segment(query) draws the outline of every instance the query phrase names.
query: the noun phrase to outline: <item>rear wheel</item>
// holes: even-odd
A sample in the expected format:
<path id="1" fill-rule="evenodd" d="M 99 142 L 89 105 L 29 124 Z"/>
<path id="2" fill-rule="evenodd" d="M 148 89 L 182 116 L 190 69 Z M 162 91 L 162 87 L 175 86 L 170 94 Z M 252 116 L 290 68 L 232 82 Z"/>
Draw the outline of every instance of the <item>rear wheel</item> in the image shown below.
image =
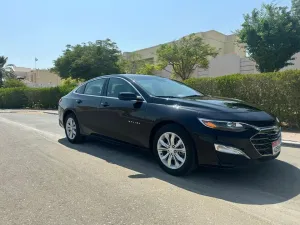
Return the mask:
<path id="1" fill-rule="evenodd" d="M 175 124 L 170 124 L 163 127 L 157 131 L 154 138 L 153 149 L 159 164 L 163 170 L 172 175 L 179 176 L 185 175 L 192 171 L 195 167 L 195 150 L 193 146 L 193 142 L 188 134 L 184 129 L 179 126 Z"/>
<path id="2" fill-rule="evenodd" d="M 78 143 L 82 142 L 83 138 L 84 137 L 80 134 L 80 130 L 78 122 L 76 116 L 72 113 L 68 115 L 67 114 L 65 121 L 65 130 L 66 136 L 69 142 L 74 143 Z"/>

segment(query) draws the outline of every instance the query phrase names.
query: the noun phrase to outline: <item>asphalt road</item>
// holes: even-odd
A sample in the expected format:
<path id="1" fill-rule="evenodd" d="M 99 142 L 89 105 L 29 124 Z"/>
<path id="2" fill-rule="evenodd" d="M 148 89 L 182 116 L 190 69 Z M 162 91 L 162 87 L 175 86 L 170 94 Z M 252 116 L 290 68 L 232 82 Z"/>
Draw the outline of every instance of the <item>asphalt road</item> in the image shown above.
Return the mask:
<path id="1" fill-rule="evenodd" d="M 63 130 L 59 127 L 56 115 L 52 115 L 40 113 L 0 113 L 0 224 L 44 224 L 175 224 L 296 224 L 300 224 L 300 149 L 284 147 L 280 156 L 277 160 L 242 169 L 214 169 L 202 168 L 187 177 L 181 178 L 173 177 L 161 171 L 148 152 L 125 146 L 115 145 L 92 139 L 81 145 L 71 145 L 65 139 Z"/>

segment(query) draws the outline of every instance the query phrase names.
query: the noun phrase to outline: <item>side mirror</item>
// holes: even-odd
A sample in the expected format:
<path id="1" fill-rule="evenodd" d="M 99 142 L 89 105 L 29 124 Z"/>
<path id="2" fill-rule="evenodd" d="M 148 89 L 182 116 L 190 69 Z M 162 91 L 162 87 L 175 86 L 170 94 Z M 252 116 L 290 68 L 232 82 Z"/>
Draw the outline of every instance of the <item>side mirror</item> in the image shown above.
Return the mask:
<path id="1" fill-rule="evenodd" d="M 121 100 L 129 101 L 134 100 L 139 101 L 143 101 L 142 97 L 141 96 L 137 96 L 135 93 L 129 92 L 121 92 L 120 94 L 119 92 L 118 98 Z"/>

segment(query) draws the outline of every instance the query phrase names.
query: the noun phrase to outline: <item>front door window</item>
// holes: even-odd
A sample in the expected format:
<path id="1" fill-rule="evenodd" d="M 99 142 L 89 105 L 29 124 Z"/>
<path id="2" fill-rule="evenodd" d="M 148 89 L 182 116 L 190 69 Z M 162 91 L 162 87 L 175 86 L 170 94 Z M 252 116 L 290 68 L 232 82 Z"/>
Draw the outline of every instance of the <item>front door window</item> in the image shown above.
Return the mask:
<path id="1" fill-rule="evenodd" d="M 97 96 L 101 96 L 102 94 L 102 90 L 104 86 L 105 82 L 106 79 L 99 79 L 92 81 L 86 84 L 86 87 L 84 91 L 84 94 L 89 95 Z"/>
<path id="2" fill-rule="evenodd" d="M 109 97 L 113 97 L 118 98 L 119 93 L 124 92 L 129 92 L 134 93 L 138 95 L 138 93 L 136 91 L 129 83 L 122 79 L 118 78 L 110 78 L 107 91 L 107 96 Z"/>

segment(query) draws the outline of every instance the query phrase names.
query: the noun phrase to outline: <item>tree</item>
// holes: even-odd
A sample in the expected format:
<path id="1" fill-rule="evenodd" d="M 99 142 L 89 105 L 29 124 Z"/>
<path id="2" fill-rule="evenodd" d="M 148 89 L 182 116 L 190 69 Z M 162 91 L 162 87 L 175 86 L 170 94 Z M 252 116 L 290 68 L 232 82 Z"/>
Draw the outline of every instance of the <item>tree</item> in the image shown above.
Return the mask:
<path id="1" fill-rule="evenodd" d="M 21 81 L 17 79 L 6 79 L 3 84 L 3 88 L 9 88 L 22 87 L 26 87 L 26 85 Z"/>
<path id="2" fill-rule="evenodd" d="M 63 79 L 62 80 L 62 86 L 74 87 L 74 88 L 83 82 L 83 80 L 81 79 L 72 79 L 70 76 L 69 78 Z"/>
<path id="3" fill-rule="evenodd" d="M 14 72 L 11 67 L 7 66 L 5 66 L 7 62 L 8 57 L 0 56 L 0 87 L 4 86 L 3 85 L 3 81 L 6 79 L 11 79 L 15 78 Z"/>
<path id="4" fill-rule="evenodd" d="M 62 55 L 58 59 L 54 60 L 54 68 L 51 69 L 52 72 L 56 72 L 61 78 L 66 78 L 70 77 L 76 79 L 78 78 L 87 80 L 95 77 L 104 75 L 109 74 L 115 74 L 120 72 L 118 65 L 118 61 L 120 56 L 120 52 L 116 44 L 109 39 L 104 40 L 99 40 L 94 43 L 92 42 L 84 43 L 73 46 L 68 44 Z"/>
<path id="5" fill-rule="evenodd" d="M 260 10 L 254 9 L 251 14 L 244 15 L 245 22 L 242 25 L 242 29 L 237 32 L 241 43 L 246 43 L 246 48 L 249 54 L 250 58 L 254 60 L 257 64 L 257 69 L 261 72 L 272 72 L 277 71 L 284 67 L 293 64 L 289 61 L 294 59 L 291 57 L 296 53 L 300 51 L 300 28 L 299 21 L 287 7 L 280 7 L 274 4 L 264 4 Z"/>
<path id="6" fill-rule="evenodd" d="M 120 58 L 119 65 L 120 69 L 122 73 L 131 74 L 141 74 L 154 75 L 155 70 L 158 70 L 157 66 L 153 64 L 149 63 L 142 59 L 141 55 L 137 54 L 139 53 L 130 53 Z"/>
<path id="7" fill-rule="evenodd" d="M 156 73 L 154 72 L 161 69 L 156 65 L 148 63 L 143 64 L 137 71 L 137 74 L 154 75 Z"/>
<path id="8" fill-rule="evenodd" d="M 300 22 L 299 19 L 300 21 L 300 0 L 292 0 L 292 12 L 295 17 L 297 17 L 299 22 Z"/>
<path id="9" fill-rule="evenodd" d="M 3 79 L 5 71 L 5 68 L 4 67 L 7 61 L 7 57 L 1 56 L 0 59 L 0 87 L 2 87 L 3 83 Z"/>
<path id="10" fill-rule="evenodd" d="M 195 35 L 194 33 L 190 35 L 182 38 L 177 41 L 172 42 L 168 44 L 164 44 L 160 46 L 157 50 L 158 61 L 161 68 L 165 68 L 167 65 L 171 65 L 173 71 L 173 75 L 176 77 L 180 77 L 183 81 L 189 78 L 191 74 L 197 67 L 207 69 L 209 65 L 209 57 L 217 57 L 218 51 L 214 48 L 209 45 L 204 43 L 202 38 Z"/>
<path id="11" fill-rule="evenodd" d="M 120 56 L 119 66 L 122 73 L 131 74 L 136 74 L 139 69 L 144 65 L 144 62 L 139 54 L 134 52 L 132 53 L 128 53 L 128 54 L 121 57 Z"/>

